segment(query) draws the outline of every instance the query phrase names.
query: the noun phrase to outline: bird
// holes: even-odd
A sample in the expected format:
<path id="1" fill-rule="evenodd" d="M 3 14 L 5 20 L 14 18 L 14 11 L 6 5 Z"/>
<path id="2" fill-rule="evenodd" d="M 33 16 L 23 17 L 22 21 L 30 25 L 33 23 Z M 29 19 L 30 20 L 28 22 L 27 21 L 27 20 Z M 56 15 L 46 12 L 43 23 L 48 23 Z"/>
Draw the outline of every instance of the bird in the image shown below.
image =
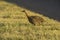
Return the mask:
<path id="1" fill-rule="evenodd" d="M 24 12 L 26 15 L 28 19 L 28 20 L 31 24 L 39 26 L 42 22 L 43 24 L 44 19 L 42 17 L 36 16 L 29 16 L 26 10 L 21 11 Z"/>

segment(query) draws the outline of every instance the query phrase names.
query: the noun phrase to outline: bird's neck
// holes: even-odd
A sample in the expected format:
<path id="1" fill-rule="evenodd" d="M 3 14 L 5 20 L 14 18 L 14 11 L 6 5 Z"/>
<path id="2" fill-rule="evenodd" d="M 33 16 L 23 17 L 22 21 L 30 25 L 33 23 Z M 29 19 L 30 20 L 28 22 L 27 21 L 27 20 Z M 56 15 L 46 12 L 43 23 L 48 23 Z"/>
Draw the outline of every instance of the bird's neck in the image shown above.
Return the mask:
<path id="1" fill-rule="evenodd" d="M 28 18 L 28 15 L 26 11 L 25 12 L 25 13 Z"/>

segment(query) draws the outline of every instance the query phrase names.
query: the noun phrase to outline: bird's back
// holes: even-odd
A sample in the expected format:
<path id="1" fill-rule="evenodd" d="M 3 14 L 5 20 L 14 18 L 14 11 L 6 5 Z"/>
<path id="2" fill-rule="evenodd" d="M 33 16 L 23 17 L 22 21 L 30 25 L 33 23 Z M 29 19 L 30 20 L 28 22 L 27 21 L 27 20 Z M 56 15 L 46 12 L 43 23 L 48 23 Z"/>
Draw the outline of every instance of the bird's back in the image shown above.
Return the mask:
<path id="1" fill-rule="evenodd" d="M 37 21 L 40 21 L 41 22 L 45 20 L 41 17 L 37 16 L 32 16 L 30 17 Z"/>
<path id="2" fill-rule="evenodd" d="M 29 19 L 30 22 L 35 25 L 39 25 L 44 21 L 43 18 L 42 18 L 38 16 L 30 16 Z"/>

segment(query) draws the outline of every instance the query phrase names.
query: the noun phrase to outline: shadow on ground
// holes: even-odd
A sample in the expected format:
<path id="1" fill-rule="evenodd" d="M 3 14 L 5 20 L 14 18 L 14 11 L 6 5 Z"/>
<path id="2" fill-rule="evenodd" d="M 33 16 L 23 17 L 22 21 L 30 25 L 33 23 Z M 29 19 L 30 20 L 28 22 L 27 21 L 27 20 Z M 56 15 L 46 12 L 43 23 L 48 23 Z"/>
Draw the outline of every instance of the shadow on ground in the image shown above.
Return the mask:
<path id="1" fill-rule="evenodd" d="M 44 15 L 54 19 L 60 21 L 60 1 L 58 0 L 4 0 L 7 2 L 13 3 L 19 5 L 17 6 L 23 7 L 32 11 L 43 14 Z"/>

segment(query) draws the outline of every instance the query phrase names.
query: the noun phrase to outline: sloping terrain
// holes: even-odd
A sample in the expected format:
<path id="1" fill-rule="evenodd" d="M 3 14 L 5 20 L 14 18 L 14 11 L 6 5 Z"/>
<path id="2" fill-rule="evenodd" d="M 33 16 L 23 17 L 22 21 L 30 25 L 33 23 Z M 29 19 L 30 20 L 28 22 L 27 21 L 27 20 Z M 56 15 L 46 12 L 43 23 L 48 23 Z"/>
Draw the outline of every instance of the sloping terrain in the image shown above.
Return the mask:
<path id="1" fill-rule="evenodd" d="M 42 17 L 45 21 L 44 23 L 43 23 L 39 26 L 35 26 L 30 23 L 29 22 L 25 14 L 25 13 L 22 12 L 23 9 L 24 11 L 24 8 L 20 7 L 15 4 L 12 4 L 4 1 L 0 1 L 0 40 L 60 40 L 60 22 L 57 21 L 44 16 L 41 14 L 40 15 L 37 13 L 30 11 L 26 9 L 25 10 L 29 13 L 28 14 L 33 16 L 34 15 Z"/>

